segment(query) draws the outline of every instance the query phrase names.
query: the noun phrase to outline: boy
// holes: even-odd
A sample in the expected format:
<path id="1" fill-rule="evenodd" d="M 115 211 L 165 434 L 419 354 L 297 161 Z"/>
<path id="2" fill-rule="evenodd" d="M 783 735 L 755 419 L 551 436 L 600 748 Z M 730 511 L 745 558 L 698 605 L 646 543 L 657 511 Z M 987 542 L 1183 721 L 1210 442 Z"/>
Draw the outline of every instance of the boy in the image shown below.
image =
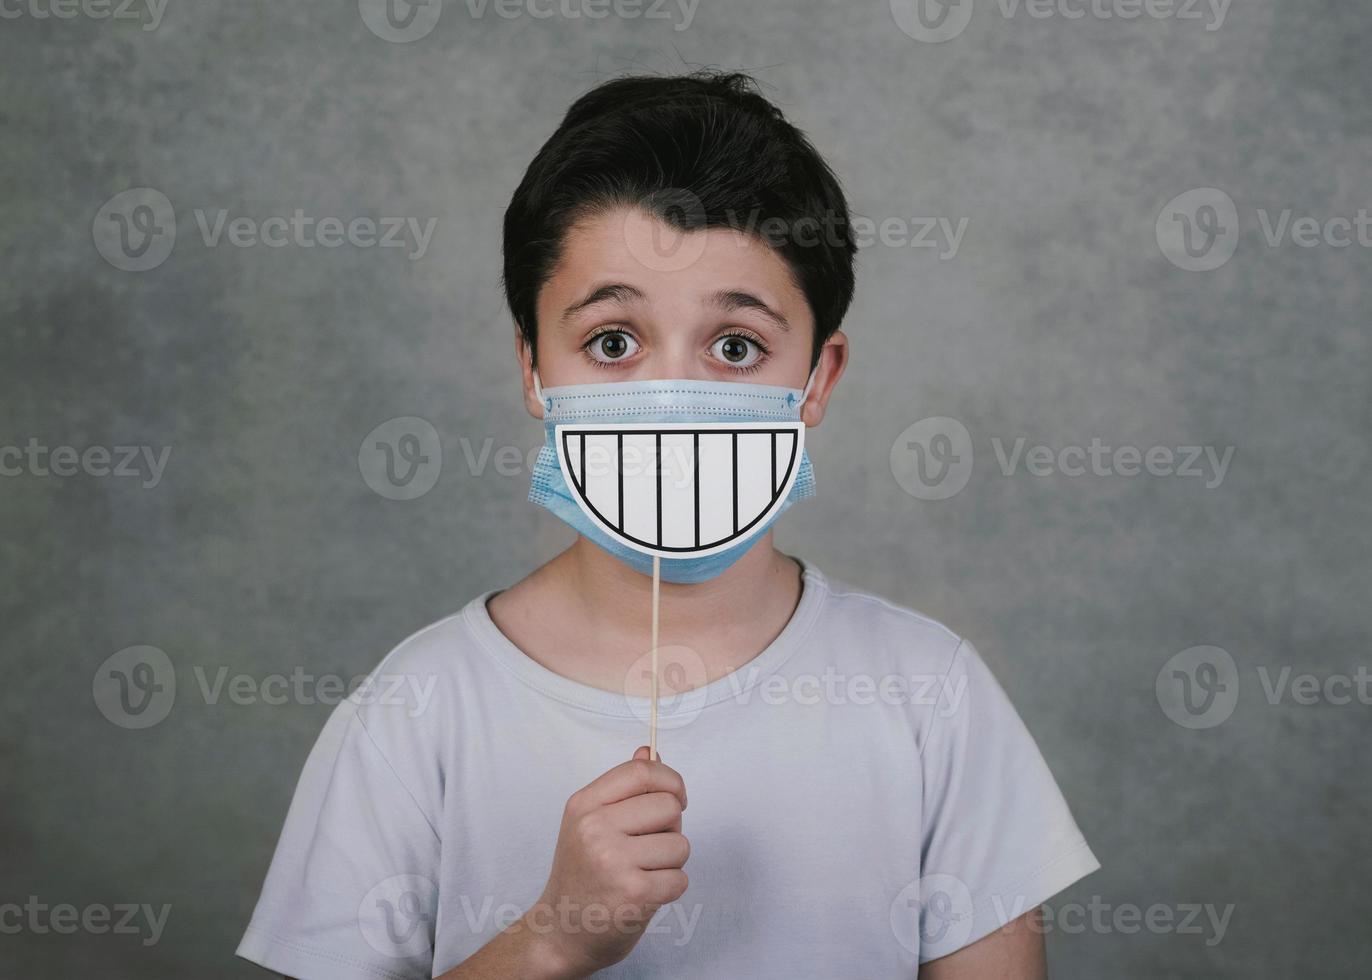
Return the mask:
<path id="1" fill-rule="evenodd" d="M 375 674 L 434 682 L 429 707 L 347 701 L 334 713 L 307 762 L 240 956 L 295 977 L 824 977 L 1036 978 L 1046 975 L 1038 905 L 1097 866 L 1028 733 L 972 646 L 931 620 L 839 584 L 773 548 L 769 523 L 811 487 L 801 436 L 820 424 L 848 357 L 840 323 L 853 293 L 853 243 L 843 191 L 813 148 L 742 75 L 617 79 L 580 98 L 530 166 L 505 215 L 505 279 L 528 409 L 550 432 L 531 496 L 582 532 L 570 548 L 511 588 L 487 594 L 400 644 Z M 657 521 L 630 514 L 622 441 L 610 475 L 592 473 L 594 424 L 607 421 L 620 441 L 646 421 L 688 441 L 700 462 L 679 485 L 657 483 Z M 659 574 L 663 759 L 640 746 L 651 716 L 650 619 Z M 730 454 L 714 461 L 733 482 L 732 514 L 709 514 L 713 487 L 704 451 L 724 423 Z M 663 501 L 675 493 L 696 507 L 663 520 Z M 558 424 L 590 426 L 561 444 Z"/>

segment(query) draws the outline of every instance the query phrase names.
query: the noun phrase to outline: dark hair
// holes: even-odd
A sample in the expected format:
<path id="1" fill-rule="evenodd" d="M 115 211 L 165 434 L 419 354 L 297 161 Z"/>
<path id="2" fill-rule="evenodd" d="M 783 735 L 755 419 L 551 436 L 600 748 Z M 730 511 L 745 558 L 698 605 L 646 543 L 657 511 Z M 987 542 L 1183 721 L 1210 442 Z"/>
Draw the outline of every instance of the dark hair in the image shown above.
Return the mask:
<path id="1" fill-rule="evenodd" d="M 505 213 L 503 282 L 511 312 L 532 354 L 537 336 L 537 296 L 559 259 L 565 234 L 576 221 L 611 207 L 628 205 L 644 208 L 680 230 L 726 226 L 750 233 L 773 247 L 783 257 L 807 299 L 816 323 L 812 365 L 825 341 L 838 329 L 853 296 L 855 243 L 845 199 L 838 180 L 803 133 L 787 122 L 779 109 L 759 93 L 755 81 L 746 74 L 702 71 L 680 76 L 628 76 L 604 83 L 578 99 L 530 164 Z"/>

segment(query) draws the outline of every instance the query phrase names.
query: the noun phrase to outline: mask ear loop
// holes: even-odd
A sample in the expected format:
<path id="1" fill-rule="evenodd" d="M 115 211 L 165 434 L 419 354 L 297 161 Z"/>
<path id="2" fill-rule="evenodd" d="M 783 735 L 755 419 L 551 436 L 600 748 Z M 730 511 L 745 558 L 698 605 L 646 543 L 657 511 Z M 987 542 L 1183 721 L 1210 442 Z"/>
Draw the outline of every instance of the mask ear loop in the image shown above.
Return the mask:
<path id="1" fill-rule="evenodd" d="M 816 365 L 809 374 L 807 381 L 802 391 L 797 407 L 798 412 L 802 409 L 809 395 L 814 384 L 817 373 L 818 365 Z"/>
<path id="2" fill-rule="evenodd" d="M 536 397 L 542 407 L 543 415 L 546 419 L 547 412 L 551 409 L 550 401 L 544 395 L 538 370 L 535 368 L 531 368 L 534 391 Z"/>

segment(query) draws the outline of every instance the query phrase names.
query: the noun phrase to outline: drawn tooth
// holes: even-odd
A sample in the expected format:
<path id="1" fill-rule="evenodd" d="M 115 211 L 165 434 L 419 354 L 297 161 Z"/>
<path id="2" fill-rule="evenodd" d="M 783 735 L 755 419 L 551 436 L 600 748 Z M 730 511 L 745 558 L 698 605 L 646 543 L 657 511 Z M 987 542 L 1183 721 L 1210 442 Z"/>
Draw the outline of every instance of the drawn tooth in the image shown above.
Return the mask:
<path id="1" fill-rule="evenodd" d="M 775 493 L 771 477 L 773 456 L 770 433 L 745 433 L 737 434 L 737 463 L 738 467 L 737 498 L 738 530 L 749 526 L 771 506 Z"/>
<path id="2" fill-rule="evenodd" d="M 716 544 L 733 535 L 734 498 L 733 493 L 733 436 L 727 433 L 701 432 L 699 436 L 699 451 L 696 477 L 699 494 L 699 530 L 700 546 L 708 547 Z"/>
<path id="3" fill-rule="evenodd" d="M 775 463 L 772 475 L 773 493 L 779 492 L 783 482 L 788 473 L 794 453 L 795 435 L 790 432 L 773 433 L 773 458 Z"/>
<path id="4" fill-rule="evenodd" d="M 588 432 L 583 437 L 583 493 L 587 502 L 608 522 L 618 531 L 622 522 L 619 490 L 618 435 L 614 433 L 600 432 Z"/>
<path id="5" fill-rule="evenodd" d="M 622 530 L 629 537 L 656 547 L 660 545 L 658 533 L 658 499 L 655 433 L 621 432 L 624 512 Z"/>
<path id="6" fill-rule="evenodd" d="M 662 434 L 660 464 L 661 468 L 662 516 L 663 537 L 659 543 L 665 548 L 687 548 L 695 546 L 695 492 L 696 486 L 694 434 L 689 432 L 675 432 Z"/>

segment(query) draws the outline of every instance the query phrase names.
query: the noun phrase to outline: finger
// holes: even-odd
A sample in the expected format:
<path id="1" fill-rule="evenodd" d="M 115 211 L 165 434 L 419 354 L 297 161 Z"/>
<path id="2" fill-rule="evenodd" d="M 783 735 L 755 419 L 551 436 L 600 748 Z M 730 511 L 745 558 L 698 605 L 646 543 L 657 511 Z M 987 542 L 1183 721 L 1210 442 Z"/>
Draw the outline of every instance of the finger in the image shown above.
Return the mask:
<path id="1" fill-rule="evenodd" d="M 683 779 L 677 772 L 659 761 L 655 762 L 642 759 L 633 759 L 610 769 L 577 793 L 580 802 L 590 806 L 603 806 L 646 793 L 657 792 L 671 792 L 679 798 L 683 809 L 687 806 L 687 798 Z"/>
<path id="2" fill-rule="evenodd" d="M 682 811 L 679 799 L 673 794 L 659 791 L 638 796 L 604 807 L 603 812 L 614 829 L 626 835 L 654 834 L 667 830 L 679 829 Z"/>
<path id="3" fill-rule="evenodd" d="M 635 751 L 632 757 L 635 760 L 647 760 L 651 761 L 651 749 L 647 746 L 640 746 Z M 659 762 L 661 758 L 659 754 Z"/>
<path id="4" fill-rule="evenodd" d="M 681 869 L 690 857 L 690 845 L 688 839 L 680 833 L 666 832 L 632 837 L 625 846 L 625 854 L 635 867 L 646 870 Z"/>
<path id="5" fill-rule="evenodd" d="M 652 904 L 660 906 L 676 900 L 683 895 L 690 883 L 686 873 L 678 868 L 671 869 L 653 870 L 647 872 L 649 879 L 649 900 Z"/>

